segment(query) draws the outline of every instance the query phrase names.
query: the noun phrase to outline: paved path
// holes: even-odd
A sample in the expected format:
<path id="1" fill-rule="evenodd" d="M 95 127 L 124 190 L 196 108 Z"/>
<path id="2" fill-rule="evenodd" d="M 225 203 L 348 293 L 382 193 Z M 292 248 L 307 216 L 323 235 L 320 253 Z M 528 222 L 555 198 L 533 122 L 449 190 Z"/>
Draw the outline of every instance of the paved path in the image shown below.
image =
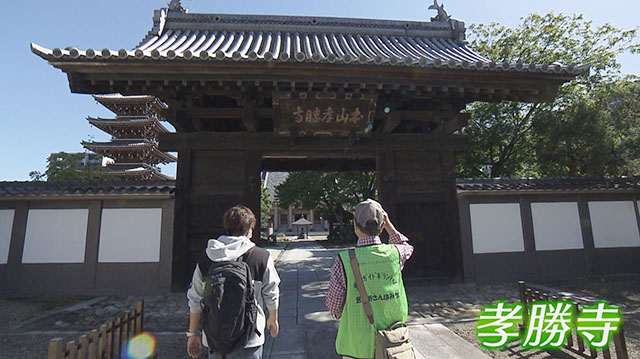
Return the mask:
<path id="1" fill-rule="evenodd" d="M 297 241 L 290 244 L 289 248 L 282 252 L 276 265 L 281 278 L 280 323 L 281 330 L 279 336 L 273 340 L 268 334 L 264 349 L 263 359 L 324 359 L 339 358 L 335 353 L 334 344 L 338 323 L 334 320 L 326 309 L 324 302 L 330 276 L 330 269 L 338 250 L 326 249 L 312 241 Z M 455 334 L 441 324 L 430 324 L 415 312 L 410 312 L 409 320 L 412 338 L 419 358 L 439 359 L 454 358 L 484 359 L 489 358 L 478 349 Z"/>

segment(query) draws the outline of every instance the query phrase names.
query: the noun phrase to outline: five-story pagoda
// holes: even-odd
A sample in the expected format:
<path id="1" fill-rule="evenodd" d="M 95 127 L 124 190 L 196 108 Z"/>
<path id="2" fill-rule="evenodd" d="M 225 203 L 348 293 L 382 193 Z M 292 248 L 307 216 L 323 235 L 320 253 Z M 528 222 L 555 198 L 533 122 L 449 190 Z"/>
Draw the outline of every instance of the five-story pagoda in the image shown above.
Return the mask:
<path id="1" fill-rule="evenodd" d="M 124 180 L 167 180 L 172 178 L 161 173 L 157 165 L 161 163 L 176 162 L 176 158 L 170 154 L 158 149 L 158 134 L 170 132 L 159 122 L 163 119 L 162 112 L 167 109 L 167 105 L 154 96 L 124 96 L 117 94 L 111 95 L 94 95 L 95 100 L 116 114 L 116 118 L 100 118 L 88 117 L 87 119 L 91 124 L 112 135 L 112 140 L 108 142 L 83 141 L 82 145 L 89 150 L 113 159 L 114 163 L 107 165 L 107 175 L 119 177 Z"/>

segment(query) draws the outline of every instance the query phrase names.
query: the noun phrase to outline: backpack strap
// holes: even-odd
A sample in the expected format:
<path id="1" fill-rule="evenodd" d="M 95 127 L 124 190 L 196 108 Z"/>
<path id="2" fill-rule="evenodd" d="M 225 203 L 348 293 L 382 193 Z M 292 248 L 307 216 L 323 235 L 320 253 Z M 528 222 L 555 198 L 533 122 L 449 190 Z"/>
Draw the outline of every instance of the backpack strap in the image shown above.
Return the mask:
<path id="1" fill-rule="evenodd" d="M 211 259 L 207 256 L 206 251 L 199 256 L 197 263 L 201 273 L 203 276 L 207 274 L 212 263 Z"/>
<path id="2" fill-rule="evenodd" d="M 240 257 L 238 258 L 242 258 L 242 261 L 247 262 L 248 259 L 251 253 L 255 248 L 256 247 L 252 247 Z"/>
<path id="3" fill-rule="evenodd" d="M 199 257 L 197 261 L 201 274 L 204 275 L 208 272 L 211 266 L 213 261 L 209 258 L 205 250 Z M 241 256 L 236 259 L 236 261 L 243 261 L 246 263 L 249 256 L 255 247 L 253 247 L 250 249 Z"/>

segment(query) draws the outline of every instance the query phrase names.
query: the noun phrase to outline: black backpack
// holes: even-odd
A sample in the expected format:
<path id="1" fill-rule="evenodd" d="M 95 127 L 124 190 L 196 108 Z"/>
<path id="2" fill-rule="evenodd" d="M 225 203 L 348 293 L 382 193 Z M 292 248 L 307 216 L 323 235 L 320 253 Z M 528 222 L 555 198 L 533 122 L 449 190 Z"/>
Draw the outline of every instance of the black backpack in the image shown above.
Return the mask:
<path id="1" fill-rule="evenodd" d="M 256 327 L 257 308 L 254 299 L 254 290 L 251 272 L 246 260 L 250 250 L 235 261 L 227 261 L 217 262 L 211 261 L 205 252 L 197 261 L 205 283 L 204 298 L 200 301 L 203 310 L 201 318 L 201 327 L 206 337 L 210 351 L 222 354 L 228 354 L 245 346 L 253 332 L 257 332 Z"/>

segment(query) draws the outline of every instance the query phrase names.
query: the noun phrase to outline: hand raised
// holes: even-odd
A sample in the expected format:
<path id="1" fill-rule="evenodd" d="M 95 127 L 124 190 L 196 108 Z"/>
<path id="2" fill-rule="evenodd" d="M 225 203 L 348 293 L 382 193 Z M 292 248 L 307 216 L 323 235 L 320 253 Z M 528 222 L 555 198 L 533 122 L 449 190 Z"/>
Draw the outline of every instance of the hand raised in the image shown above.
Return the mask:
<path id="1" fill-rule="evenodd" d="M 385 211 L 383 219 L 384 220 L 383 224 L 383 228 L 387 231 L 389 235 L 395 234 L 397 231 L 395 227 L 392 223 L 387 213 Z"/>

